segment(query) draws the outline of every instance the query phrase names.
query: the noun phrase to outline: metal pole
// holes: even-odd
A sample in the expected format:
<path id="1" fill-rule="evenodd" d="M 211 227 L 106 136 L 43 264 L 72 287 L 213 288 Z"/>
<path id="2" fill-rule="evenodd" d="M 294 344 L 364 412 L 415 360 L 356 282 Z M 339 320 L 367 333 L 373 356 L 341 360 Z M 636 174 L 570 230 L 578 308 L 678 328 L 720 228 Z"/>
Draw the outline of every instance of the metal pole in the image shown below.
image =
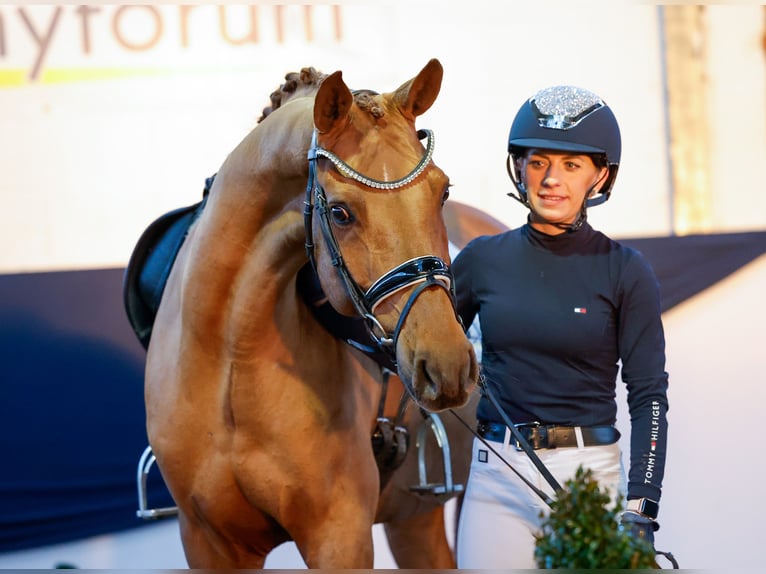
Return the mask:
<path id="1" fill-rule="evenodd" d="M 663 116 L 665 134 L 666 150 L 668 198 L 668 214 L 670 234 L 672 236 L 676 235 L 675 222 L 675 204 L 674 169 L 671 152 L 672 138 L 670 122 L 669 84 L 668 80 L 667 59 L 667 50 L 665 20 L 665 6 L 659 5 L 657 9 L 658 32 L 660 47 L 660 64 L 663 106 L 664 111 Z"/>

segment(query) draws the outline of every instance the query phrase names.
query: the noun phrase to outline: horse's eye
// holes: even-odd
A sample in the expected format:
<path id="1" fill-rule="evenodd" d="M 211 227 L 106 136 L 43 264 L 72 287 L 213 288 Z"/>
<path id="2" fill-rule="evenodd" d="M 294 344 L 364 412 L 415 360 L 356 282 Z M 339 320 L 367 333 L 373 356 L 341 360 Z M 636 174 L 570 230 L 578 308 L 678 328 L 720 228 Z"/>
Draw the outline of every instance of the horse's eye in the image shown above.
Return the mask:
<path id="1" fill-rule="evenodd" d="M 441 201 L 443 206 L 445 204 L 448 199 L 450 195 L 450 191 L 449 188 L 446 188 L 443 193 L 442 199 Z"/>
<path id="2" fill-rule="evenodd" d="M 340 225 L 347 225 L 353 222 L 354 220 L 353 216 L 344 205 L 334 205 L 330 207 L 330 212 L 334 222 Z"/>

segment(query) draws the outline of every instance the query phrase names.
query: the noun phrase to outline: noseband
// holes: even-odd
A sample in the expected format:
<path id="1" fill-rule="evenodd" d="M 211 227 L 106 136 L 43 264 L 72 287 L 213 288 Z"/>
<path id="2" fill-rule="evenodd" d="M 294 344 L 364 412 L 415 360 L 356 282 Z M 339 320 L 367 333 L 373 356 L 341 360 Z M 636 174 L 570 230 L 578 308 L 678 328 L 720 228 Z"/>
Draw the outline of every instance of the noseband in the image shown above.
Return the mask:
<path id="1" fill-rule="evenodd" d="M 434 136 L 430 130 L 421 130 L 417 132 L 420 139 L 427 138 L 426 152 L 416 167 L 407 175 L 399 180 L 388 182 L 373 179 L 361 174 L 331 152 L 318 146 L 316 129 L 308 153 L 309 171 L 304 208 L 304 220 L 306 239 L 306 252 L 312 265 L 316 271 L 312 222 L 313 210 L 317 211 L 324 240 L 327 245 L 332 263 L 337 269 L 349 296 L 359 316 L 363 318 L 368 331 L 375 344 L 396 364 L 396 346 L 402 326 L 416 299 L 427 287 L 438 286 L 447 291 L 455 309 L 455 299 L 453 275 L 448 264 L 440 258 L 432 255 L 420 256 L 404 262 L 384 274 L 365 290 L 354 280 L 344 262 L 340 247 L 332 230 L 329 208 L 325 192 L 316 177 L 316 161 L 319 156 L 329 159 L 341 175 L 369 188 L 381 190 L 396 190 L 409 184 L 423 172 L 431 161 L 434 148 Z M 410 295 L 402 311 L 392 334 L 387 333 L 375 315 L 376 306 L 392 295 L 417 283 L 417 286 Z"/>

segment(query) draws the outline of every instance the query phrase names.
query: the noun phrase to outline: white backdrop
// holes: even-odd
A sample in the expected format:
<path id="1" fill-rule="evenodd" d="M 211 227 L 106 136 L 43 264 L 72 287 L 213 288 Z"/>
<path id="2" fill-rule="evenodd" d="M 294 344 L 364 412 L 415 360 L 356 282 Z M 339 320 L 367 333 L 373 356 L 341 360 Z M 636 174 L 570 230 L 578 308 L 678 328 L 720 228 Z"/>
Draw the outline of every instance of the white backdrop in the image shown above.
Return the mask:
<path id="1" fill-rule="evenodd" d="M 86 28 L 76 6 L 0 6 L 6 48 L 0 64 L 5 83 L 0 90 L 0 148 L 4 151 L 0 193 L 5 208 L 0 213 L 0 272 L 121 265 L 126 262 L 135 241 L 148 222 L 164 211 L 198 200 L 202 184 L 255 122 L 286 73 L 310 64 L 327 73 L 341 68 L 348 85 L 388 92 L 413 76 L 433 57 L 438 57 L 446 69 L 441 96 L 418 125 L 433 129 L 437 137 L 436 160 L 452 178 L 454 199 L 490 209 L 509 224 L 523 221 L 524 211 L 505 195 L 510 189 L 504 162 L 508 128 L 521 102 L 540 88 L 554 83 L 575 83 L 596 91 L 611 104 L 621 121 L 625 142 L 623 170 L 602 226 L 630 235 L 666 233 L 669 227 L 657 13 L 653 6 L 612 2 L 584 8 L 577 3 L 510 3 L 481 0 L 464 4 L 429 1 L 392 0 L 380 2 L 340 2 L 340 8 L 321 3 L 313 5 L 309 15 L 302 6 L 279 7 L 265 1 L 257 6 L 259 42 L 235 47 L 221 37 L 218 7 L 204 4 L 185 14 L 179 6 L 163 4 L 152 9 L 103 6 L 89 15 Z M 224 11 L 230 36 L 247 32 L 248 6 L 229 6 Z M 21 18 L 24 11 L 39 37 L 51 36 L 45 50 Z M 147 45 L 154 38 L 156 43 L 143 51 L 127 50 L 123 45 Z M 339 40 L 333 33 L 336 13 L 341 24 Z M 273 38 L 284 27 L 282 44 Z M 37 68 L 34 81 L 22 79 Z M 575 24 L 588 18 L 588 29 Z"/>
<path id="2" fill-rule="evenodd" d="M 141 8 L 94 4 L 85 13 L 69 2 L 55 5 L 0 4 L 0 273 L 124 266 L 140 233 L 158 214 L 200 199 L 202 184 L 255 122 L 285 73 L 310 64 L 327 73 L 341 68 L 350 87 L 390 91 L 416 74 L 431 57 L 439 58 L 445 69 L 442 94 L 418 126 L 432 128 L 437 135 L 436 161 L 452 177 L 452 198 L 486 209 L 510 225 L 522 223 L 526 212 L 505 194 L 511 189 L 505 170 L 505 144 L 511 119 L 524 98 L 548 84 L 573 83 L 598 92 L 613 108 L 623 129 L 623 163 L 612 200 L 591 212 L 592 223 L 617 238 L 669 234 L 672 230 L 658 6 L 637 2 L 529 2 L 394 0 L 375 2 L 339 0 L 334 4 L 257 3 L 257 41 L 237 46 L 222 37 L 218 7 L 203 4 L 191 10 L 167 3 Z M 666 314 L 671 382 L 671 440 L 657 547 L 674 551 L 685 568 L 747 567 L 759 564 L 760 523 L 765 509 L 757 486 L 764 469 L 755 427 L 764 395 L 759 326 L 766 322 L 762 293 L 766 280 L 766 261 L 761 259 L 726 281 Z M 754 3 L 708 6 L 709 77 L 716 232 L 766 228 L 766 73 L 762 48 L 763 8 Z M 85 568 L 182 568 L 169 542 L 170 557 L 162 556 L 162 528 L 172 538 L 175 531 L 159 524 L 149 547 L 104 536 L 74 547 Z M 52 555 L 42 551 L 0 556 L 0 568 L 51 568 Z M 249 7 L 230 5 L 223 11 L 228 35 L 239 38 L 248 32 Z"/>
<path id="3" fill-rule="evenodd" d="M 505 194 L 511 189 L 504 166 L 508 127 L 521 102 L 541 87 L 564 82 L 581 85 L 601 94 L 617 113 L 624 137 L 623 161 L 613 197 L 607 205 L 591 211 L 593 224 L 616 237 L 662 235 L 672 231 L 658 6 L 633 2 L 494 2 L 446 3 L 433 0 L 317 3 L 308 7 L 262 2 L 256 5 L 258 42 L 236 45 L 224 39 L 218 6 L 92 6 L 86 19 L 74 5 L 0 5 L 0 146 L 2 161 L 0 228 L 0 272 L 124 265 L 140 232 L 157 214 L 198 200 L 203 181 L 253 125 L 285 73 L 310 64 L 326 72 L 342 69 L 348 85 L 389 91 L 416 74 L 431 57 L 438 57 L 446 69 L 441 96 L 418 125 L 436 130 L 436 160 L 452 178 L 454 198 L 489 210 L 512 226 L 523 221 L 526 213 Z M 766 179 L 766 76 L 761 42 L 763 16 L 760 5 L 708 6 L 711 163 L 717 231 L 758 229 L 766 225 L 766 196 L 755 183 Z M 236 40 L 249 32 L 249 6 L 229 5 L 222 10 L 225 33 Z"/>

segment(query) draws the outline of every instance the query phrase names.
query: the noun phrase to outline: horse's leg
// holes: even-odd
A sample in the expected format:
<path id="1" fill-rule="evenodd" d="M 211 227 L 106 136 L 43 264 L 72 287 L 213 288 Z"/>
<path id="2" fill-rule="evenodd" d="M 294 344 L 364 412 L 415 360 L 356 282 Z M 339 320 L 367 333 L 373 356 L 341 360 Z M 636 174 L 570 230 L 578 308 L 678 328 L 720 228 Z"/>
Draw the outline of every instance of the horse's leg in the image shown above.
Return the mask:
<path id="1" fill-rule="evenodd" d="M 183 512 L 179 512 L 179 524 L 181 537 L 186 560 L 189 568 L 194 569 L 202 568 L 211 570 L 228 569 L 263 569 L 266 556 L 260 556 L 250 552 L 245 554 L 234 552 L 227 542 L 219 539 L 220 546 L 216 547 L 214 534 L 195 518 L 188 519 Z"/>
<path id="2" fill-rule="evenodd" d="M 368 460 L 366 464 L 348 465 L 330 453 L 337 449 L 329 448 L 324 452 L 331 461 L 328 468 L 336 469 L 332 472 L 320 469 L 313 476 L 325 475 L 329 480 L 323 484 L 316 480 L 312 482 L 304 477 L 301 482 L 312 486 L 306 487 L 299 498 L 284 504 L 292 510 L 282 516 L 286 528 L 291 534 L 307 566 L 312 569 L 373 569 L 374 562 L 372 528 L 378 491 L 377 470 L 373 460 Z M 354 455 L 354 447 L 349 445 L 347 460 L 360 461 L 363 457 Z"/>
<path id="3" fill-rule="evenodd" d="M 446 536 L 444 516 L 444 505 L 440 505 L 430 512 L 417 514 L 407 519 L 385 523 L 384 527 L 391 552 L 400 569 L 456 569 L 456 562 Z"/>

